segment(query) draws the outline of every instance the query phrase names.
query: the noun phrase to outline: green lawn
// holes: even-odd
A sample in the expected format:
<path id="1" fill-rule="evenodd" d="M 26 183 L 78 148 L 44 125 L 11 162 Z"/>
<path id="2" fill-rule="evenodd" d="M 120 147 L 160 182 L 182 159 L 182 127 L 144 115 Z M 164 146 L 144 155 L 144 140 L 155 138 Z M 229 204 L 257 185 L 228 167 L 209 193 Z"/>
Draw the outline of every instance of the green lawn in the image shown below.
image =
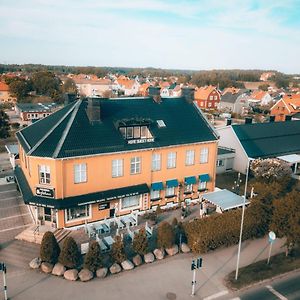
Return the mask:
<path id="1" fill-rule="evenodd" d="M 239 274 L 238 280 L 235 280 L 235 271 L 228 274 L 225 280 L 228 287 L 232 289 L 240 289 L 247 286 L 260 281 L 271 278 L 277 275 L 291 271 L 300 268 L 300 250 L 291 256 L 286 257 L 284 253 L 279 254 L 271 257 L 270 263 L 268 266 L 266 260 L 260 261 L 240 269 Z"/>

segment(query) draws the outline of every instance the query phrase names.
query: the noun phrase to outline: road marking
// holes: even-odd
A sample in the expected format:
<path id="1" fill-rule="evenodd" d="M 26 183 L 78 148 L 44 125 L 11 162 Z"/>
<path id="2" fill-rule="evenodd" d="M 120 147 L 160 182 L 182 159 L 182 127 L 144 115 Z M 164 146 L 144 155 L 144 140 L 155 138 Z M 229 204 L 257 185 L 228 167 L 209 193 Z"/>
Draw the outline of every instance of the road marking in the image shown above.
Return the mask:
<path id="1" fill-rule="evenodd" d="M 274 289 L 272 286 L 268 285 L 267 284 L 266 288 L 277 297 L 281 300 L 288 300 L 288 299 Z"/>
<path id="2" fill-rule="evenodd" d="M 28 224 L 26 225 L 18 226 L 6 229 L 0 230 L 0 233 L 5 232 L 12 230 L 23 228 L 25 228 L 31 226 L 32 226 L 32 224 Z"/>
<path id="3" fill-rule="evenodd" d="M 227 294 L 228 294 L 228 291 L 226 290 L 222 290 L 224 291 L 221 291 L 218 293 L 211 295 L 207 297 L 203 298 L 203 300 L 210 300 L 218 298 Z"/>
<path id="4" fill-rule="evenodd" d="M 0 219 L 1 221 L 4 220 L 10 219 L 14 218 L 21 217 L 28 215 L 30 215 L 30 213 L 25 213 L 27 214 L 20 214 L 7 217 L 3 218 Z"/>

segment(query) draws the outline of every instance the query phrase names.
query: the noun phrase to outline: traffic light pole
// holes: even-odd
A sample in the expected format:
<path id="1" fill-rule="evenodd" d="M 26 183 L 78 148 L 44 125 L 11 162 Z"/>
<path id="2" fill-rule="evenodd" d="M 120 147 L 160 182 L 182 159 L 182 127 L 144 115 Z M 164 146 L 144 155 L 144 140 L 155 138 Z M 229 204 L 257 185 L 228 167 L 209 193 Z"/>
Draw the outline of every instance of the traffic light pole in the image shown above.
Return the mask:
<path id="1" fill-rule="evenodd" d="M 3 275 L 3 281 L 4 299 L 7 300 L 8 300 L 7 292 L 6 277 L 6 265 L 4 263 L 0 263 L 0 271 L 2 271 Z"/>

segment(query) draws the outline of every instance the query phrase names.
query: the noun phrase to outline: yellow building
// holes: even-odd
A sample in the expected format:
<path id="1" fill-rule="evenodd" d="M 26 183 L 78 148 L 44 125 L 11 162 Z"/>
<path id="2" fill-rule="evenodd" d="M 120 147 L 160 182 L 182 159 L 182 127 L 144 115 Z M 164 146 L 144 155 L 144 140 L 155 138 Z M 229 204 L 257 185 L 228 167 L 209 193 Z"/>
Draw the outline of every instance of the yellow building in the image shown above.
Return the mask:
<path id="1" fill-rule="evenodd" d="M 214 191 L 217 153 L 217 135 L 209 124 L 196 104 L 183 98 L 162 99 L 149 97 L 148 98 L 108 99 L 96 99 L 80 100 L 25 128 L 17 133 L 19 144 L 20 166 L 16 168 L 16 179 L 26 204 L 30 205 L 35 217 L 43 220 L 50 225 L 60 228 L 75 226 L 129 213 L 148 210 L 159 205 L 163 208 L 174 205 L 181 201 L 197 201 L 201 192 Z"/>

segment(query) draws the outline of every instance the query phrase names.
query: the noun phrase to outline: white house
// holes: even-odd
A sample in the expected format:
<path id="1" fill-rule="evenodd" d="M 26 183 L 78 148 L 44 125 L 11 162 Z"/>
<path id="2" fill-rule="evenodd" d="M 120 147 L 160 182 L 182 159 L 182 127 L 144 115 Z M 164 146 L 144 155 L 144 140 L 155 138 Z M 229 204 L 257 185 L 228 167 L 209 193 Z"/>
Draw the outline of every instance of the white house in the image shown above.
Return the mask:
<path id="1" fill-rule="evenodd" d="M 246 173 L 249 160 L 252 160 L 258 158 L 268 158 L 300 153 L 300 121 L 284 121 L 286 122 L 253 123 L 238 125 L 236 124 L 216 129 L 220 137 L 219 142 L 219 146 L 223 147 L 232 148 L 235 150 L 235 158 L 233 164 L 233 169 L 244 174 Z"/>

